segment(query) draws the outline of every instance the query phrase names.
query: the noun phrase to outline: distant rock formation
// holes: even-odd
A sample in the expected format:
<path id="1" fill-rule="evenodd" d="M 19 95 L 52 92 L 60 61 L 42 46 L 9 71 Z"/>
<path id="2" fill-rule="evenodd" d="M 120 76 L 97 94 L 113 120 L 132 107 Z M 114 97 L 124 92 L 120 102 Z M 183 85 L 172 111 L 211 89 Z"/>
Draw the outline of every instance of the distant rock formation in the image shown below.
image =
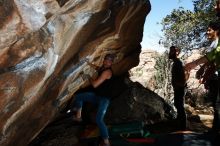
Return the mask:
<path id="1" fill-rule="evenodd" d="M 154 50 L 144 49 L 143 49 L 140 54 L 140 60 L 139 65 L 133 68 L 129 71 L 131 77 L 130 77 L 132 81 L 136 81 L 142 84 L 143 86 L 148 88 L 154 90 L 154 89 L 149 81 L 155 75 L 156 71 L 154 67 L 156 62 L 156 57 L 161 56 L 159 55 L 161 54 Z"/>
<path id="2" fill-rule="evenodd" d="M 154 83 L 155 85 L 153 77 L 155 75 L 156 71 L 156 70 L 154 67 L 156 61 L 156 57 L 159 57 L 160 55 L 161 54 L 156 51 L 152 50 L 142 50 L 142 51 L 140 54 L 140 61 L 139 65 L 133 68 L 129 71 L 131 76 L 132 77 L 130 77 L 132 81 L 136 81 L 143 85 L 145 87 L 153 91 L 154 91 L 158 94 L 163 97 L 163 94 L 160 94 L 160 90 L 155 90 Z M 205 92 L 204 85 L 199 83 L 199 79 L 198 81 L 195 77 L 196 72 L 199 68 L 199 66 L 198 66 L 190 72 L 190 76 L 187 82 L 188 90 L 189 91 L 193 94 L 193 96 L 198 99 L 193 99 L 197 101 L 202 101 L 202 99 L 197 98 L 203 96 Z M 192 61 L 201 57 L 201 53 L 204 51 L 201 49 L 200 50 L 196 50 L 192 51 L 191 55 L 184 60 L 184 63 L 188 63 Z"/>
<path id="3" fill-rule="evenodd" d="M 113 68 L 115 74 L 122 74 L 138 64 L 139 60 L 139 55 L 141 48 L 140 43 L 142 40 L 145 18 L 151 9 L 149 0 L 57 0 L 1 0 L 0 3 L 0 99 L 0 146 L 25 146 L 47 125 L 56 117 L 56 115 L 71 98 L 74 93 L 88 82 L 81 79 L 80 75 L 86 73 L 92 76 L 96 74 L 93 69 L 87 65 L 86 60 L 100 66 L 104 56 L 109 53 L 113 53 L 117 55 Z"/>

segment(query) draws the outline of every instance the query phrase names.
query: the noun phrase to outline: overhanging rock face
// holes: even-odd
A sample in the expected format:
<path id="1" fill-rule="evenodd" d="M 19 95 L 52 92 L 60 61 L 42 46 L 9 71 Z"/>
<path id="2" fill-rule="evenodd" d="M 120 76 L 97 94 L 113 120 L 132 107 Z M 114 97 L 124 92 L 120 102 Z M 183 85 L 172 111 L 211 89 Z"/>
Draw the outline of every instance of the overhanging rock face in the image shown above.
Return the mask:
<path id="1" fill-rule="evenodd" d="M 49 0 L 1 0 L 0 3 L 0 99 L 0 146 L 25 146 L 50 122 L 51 122 L 59 111 L 78 89 L 86 85 L 87 81 L 82 80 L 81 75 L 85 73 L 92 76 L 96 73 L 91 67 L 87 65 L 87 61 L 92 62 L 99 66 L 102 64 L 103 58 L 107 53 L 113 53 L 117 55 L 113 68 L 115 74 L 121 74 L 127 71 L 132 67 L 137 65 L 139 61 L 138 59 L 141 47 L 140 42 L 142 41 L 143 29 L 145 18 L 150 10 L 150 4 L 148 0 Z"/>

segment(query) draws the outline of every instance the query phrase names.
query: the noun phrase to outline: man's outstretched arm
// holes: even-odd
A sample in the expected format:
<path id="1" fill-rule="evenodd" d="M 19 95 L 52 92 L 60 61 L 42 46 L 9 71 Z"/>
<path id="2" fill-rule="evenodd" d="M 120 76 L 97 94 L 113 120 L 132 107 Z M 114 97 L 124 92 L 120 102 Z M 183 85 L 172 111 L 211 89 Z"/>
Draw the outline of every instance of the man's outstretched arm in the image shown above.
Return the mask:
<path id="1" fill-rule="evenodd" d="M 196 67 L 201 64 L 209 62 L 208 61 L 208 60 L 206 56 L 204 56 L 196 60 L 186 64 L 185 66 L 185 70 L 189 72 L 190 71 Z"/>

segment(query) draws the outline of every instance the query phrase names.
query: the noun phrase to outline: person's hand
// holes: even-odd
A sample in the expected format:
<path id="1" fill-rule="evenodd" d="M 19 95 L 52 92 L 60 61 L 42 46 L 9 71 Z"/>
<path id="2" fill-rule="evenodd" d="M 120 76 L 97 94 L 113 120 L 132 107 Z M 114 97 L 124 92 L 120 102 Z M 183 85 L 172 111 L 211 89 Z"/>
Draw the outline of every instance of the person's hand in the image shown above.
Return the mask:
<path id="1" fill-rule="evenodd" d="M 205 69 L 204 70 L 205 66 L 201 66 L 199 70 L 197 71 L 195 76 L 197 80 L 198 79 L 201 79 L 204 73 Z"/>
<path id="2" fill-rule="evenodd" d="M 185 65 L 185 69 L 188 73 L 189 72 L 194 68 L 195 68 L 195 64 L 196 63 L 192 62 Z"/>
<path id="3" fill-rule="evenodd" d="M 193 67 L 193 63 L 191 62 L 192 63 L 187 63 L 185 66 L 185 68 L 186 72 L 190 72 L 191 71 Z"/>
<path id="4" fill-rule="evenodd" d="M 190 73 L 189 71 L 185 70 L 184 71 L 185 77 L 185 81 L 187 81 L 189 79 Z"/>
<path id="5" fill-rule="evenodd" d="M 86 81 L 90 79 L 91 78 L 90 75 L 86 74 L 82 74 L 81 76 L 84 82 L 85 81 Z"/>
<path id="6" fill-rule="evenodd" d="M 98 70 L 100 67 L 93 64 L 88 61 L 87 62 L 88 65 L 96 70 Z"/>

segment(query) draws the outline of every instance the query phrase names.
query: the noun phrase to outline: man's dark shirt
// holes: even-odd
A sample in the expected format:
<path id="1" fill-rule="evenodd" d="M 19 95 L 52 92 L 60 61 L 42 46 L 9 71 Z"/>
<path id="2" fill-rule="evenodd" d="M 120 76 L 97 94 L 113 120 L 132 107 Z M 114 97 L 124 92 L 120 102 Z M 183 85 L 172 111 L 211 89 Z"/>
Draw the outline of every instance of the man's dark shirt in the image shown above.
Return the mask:
<path id="1" fill-rule="evenodd" d="M 174 60 L 173 58 L 173 63 L 171 72 L 172 74 L 172 84 L 173 88 L 185 87 L 184 86 L 186 85 L 185 76 L 183 64 L 181 60 L 177 58 L 175 58 Z"/>

